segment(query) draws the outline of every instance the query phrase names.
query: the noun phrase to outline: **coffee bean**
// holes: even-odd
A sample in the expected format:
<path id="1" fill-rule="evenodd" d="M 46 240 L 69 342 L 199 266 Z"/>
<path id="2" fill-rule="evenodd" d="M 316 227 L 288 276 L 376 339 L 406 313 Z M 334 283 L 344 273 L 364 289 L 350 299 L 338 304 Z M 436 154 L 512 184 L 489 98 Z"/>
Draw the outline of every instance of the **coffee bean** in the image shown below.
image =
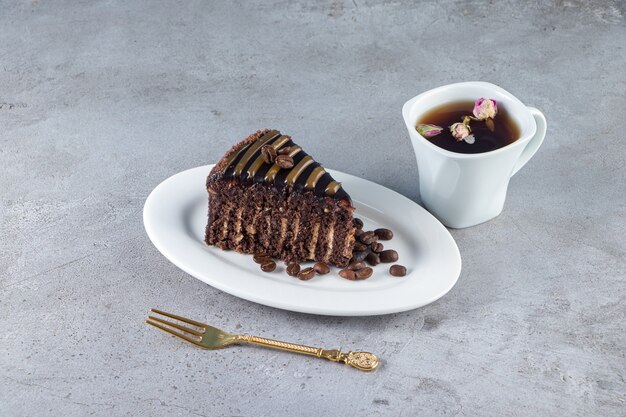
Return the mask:
<path id="1" fill-rule="evenodd" d="M 389 272 L 392 276 L 401 277 L 405 276 L 407 271 L 406 267 L 403 266 L 398 264 L 394 264 L 389 268 Z"/>
<path id="2" fill-rule="evenodd" d="M 354 270 L 354 271 L 362 269 L 366 267 L 366 264 L 362 261 L 357 261 L 359 262 L 354 262 L 349 264 L 347 268 L 347 269 Z"/>
<path id="3" fill-rule="evenodd" d="M 253 260 L 255 263 L 262 264 L 268 261 L 272 260 L 271 256 L 267 254 L 263 253 L 258 253 L 253 255 Z"/>
<path id="4" fill-rule="evenodd" d="M 358 280 L 362 280 L 367 279 L 371 277 L 373 273 L 373 269 L 369 267 L 366 267 L 355 272 L 356 279 Z"/>
<path id="5" fill-rule="evenodd" d="M 358 218 L 354 218 L 353 221 L 354 226 L 358 229 L 362 229 L 364 225 L 363 221 L 362 220 Z"/>
<path id="6" fill-rule="evenodd" d="M 355 229 L 355 237 L 359 237 L 364 233 L 362 229 Z"/>
<path id="7" fill-rule="evenodd" d="M 264 272 L 270 272 L 274 271 L 276 267 L 276 263 L 274 261 L 270 260 L 266 262 L 261 264 L 261 270 Z"/>
<path id="8" fill-rule="evenodd" d="M 350 280 L 354 280 L 356 279 L 356 275 L 354 271 L 348 269 L 344 269 L 339 271 L 339 276 L 345 279 Z"/>
<path id="9" fill-rule="evenodd" d="M 380 228 L 373 231 L 380 240 L 391 240 L 393 237 L 393 233 L 391 230 L 384 228 Z"/>
<path id="10" fill-rule="evenodd" d="M 372 266 L 374 266 L 378 265 L 381 261 L 379 257 L 380 256 L 373 252 L 370 252 L 365 259 L 368 264 Z"/>
<path id="11" fill-rule="evenodd" d="M 291 149 L 291 148 L 289 145 L 288 147 L 284 147 L 278 150 L 278 155 L 286 155 L 290 153 Z"/>
<path id="12" fill-rule="evenodd" d="M 353 251 L 362 251 L 366 250 L 368 246 L 366 244 L 359 242 L 355 242 Z"/>
<path id="13" fill-rule="evenodd" d="M 325 263 L 321 262 L 317 262 L 313 267 L 314 271 L 321 275 L 324 275 L 330 272 L 330 270 L 329 266 Z"/>
<path id="14" fill-rule="evenodd" d="M 289 169 L 293 167 L 294 166 L 294 162 L 292 157 L 287 155 L 278 155 L 275 159 L 275 163 L 281 168 L 285 169 Z"/>
<path id="15" fill-rule="evenodd" d="M 298 279 L 305 281 L 307 281 L 311 279 L 315 276 L 315 270 L 311 267 L 307 267 L 299 272 L 297 275 Z"/>
<path id="16" fill-rule="evenodd" d="M 371 252 L 367 249 L 363 251 L 357 251 L 353 252 L 353 256 L 352 259 L 357 262 L 365 260 L 365 259 L 368 255 Z"/>
<path id="17" fill-rule="evenodd" d="M 379 242 L 375 242 L 370 245 L 372 251 L 376 253 L 378 253 L 382 252 L 384 248 L 383 244 Z"/>
<path id="18" fill-rule="evenodd" d="M 277 153 L 274 147 L 270 145 L 263 145 L 261 148 L 261 154 L 264 161 L 268 164 L 273 164 L 275 159 L 277 155 Z"/>
<path id="19" fill-rule="evenodd" d="M 367 245 L 369 245 L 375 242 L 379 239 L 378 238 L 374 233 L 373 231 L 368 231 L 363 233 L 358 237 L 361 242 Z"/>
<path id="20" fill-rule="evenodd" d="M 381 262 L 385 263 L 389 263 L 397 261 L 399 257 L 398 258 L 398 254 L 395 250 L 387 249 L 389 250 L 385 250 L 380 253 L 380 258 Z"/>
<path id="21" fill-rule="evenodd" d="M 300 266 L 299 264 L 294 262 L 290 262 L 287 266 L 286 270 L 287 274 L 291 276 L 296 277 L 300 271 Z"/>

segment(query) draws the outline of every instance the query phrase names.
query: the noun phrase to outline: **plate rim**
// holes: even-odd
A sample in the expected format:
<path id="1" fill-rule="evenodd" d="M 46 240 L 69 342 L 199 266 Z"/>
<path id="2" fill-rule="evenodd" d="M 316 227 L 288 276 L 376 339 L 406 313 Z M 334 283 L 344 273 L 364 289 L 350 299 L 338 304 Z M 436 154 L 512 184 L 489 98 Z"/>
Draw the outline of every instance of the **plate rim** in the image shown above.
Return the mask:
<path id="1" fill-rule="evenodd" d="M 373 310 L 363 310 L 353 311 L 347 309 L 313 306 L 301 307 L 296 304 L 274 299 L 270 300 L 225 284 L 224 282 L 218 279 L 211 279 L 211 275 L 199 271 L 183 262 L 171 253 L 167 245 L 163 245 L 150 217 L 152 206 L 159 193 L 178 178 L 188 175 L 193 171 L 205 170 L 207 174 L 215 164 L 209 164 L 187 169 L 170 176 L 158 184 L 150 193 L 146 199 L 143 209 L 143 219 L 144 227 L 149 238 L 158 251 L 169 261 L 184 272 L 213 287 L 236 297 L 260 304 L 293 312 L 331 316 L 371 316 L 391 314 L 413 310 L 432 303 L 446 295 L 457 284 L 462 268 L 462 260 L 458 246 L 447 228 L 422 206 L 395 191 L 369 180 L 336 170 L 326 169 L 332 174 L 337 173 L 344 177 L 350 177 L 351 180 L 362 181 L 379 187 L 414 206 L 434 224 L 451 246 L 454 264 L 452 266 L 454 278 L 436 295 L 413 304 L 391 305 L 386 308 L 377 308 Z"/>

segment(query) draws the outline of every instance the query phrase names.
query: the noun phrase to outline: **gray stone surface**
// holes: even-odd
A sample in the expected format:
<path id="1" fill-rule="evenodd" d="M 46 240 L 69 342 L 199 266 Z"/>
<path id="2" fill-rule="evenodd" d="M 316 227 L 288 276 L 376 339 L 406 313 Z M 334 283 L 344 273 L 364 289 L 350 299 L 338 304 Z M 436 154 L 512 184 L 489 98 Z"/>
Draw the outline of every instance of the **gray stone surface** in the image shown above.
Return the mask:
<path id="1" fill-rule="evenodd" d="M 626 240 L 626 149 L 624 133 L 626 45 L 625 6 L 621 1 L 451 1 L 431 2 L 346 0 L 327 2 L 2 1 L 0 9 L 0 416 L 168 415 L 297 416 L 451 416 L 625 416 L 626 403 Z M 406 313 L 370 318 L 321 317 L 282 311 L 244 301 L 211 288 L 174 267 L 152 246 L 142 227 L 142 206 L 147 195 L 160 181 L 182 170 L 215 161 L 234 141 L 261 127 L 277 127 L 292 134 L 326 165 L 381 183 L 417 201 L 416 165 L 400 114 L 402 102 L 420 92 L 445 83 L 479 79 L 497 83 L 546 113 L 550 130 L 541 151 L 511 182 L 504 214 L 489 223 L 453 232 L 465 263 L 459 282 L 449 294 L 432 305 Z M 142 321 L 151 305 L 209 321 L 224 328 L 317 345 L 370 349 L 385 359 L 381 370 L 369 375 L 319 360 L 250 347 L 206 352 L 148 329 Z"/>

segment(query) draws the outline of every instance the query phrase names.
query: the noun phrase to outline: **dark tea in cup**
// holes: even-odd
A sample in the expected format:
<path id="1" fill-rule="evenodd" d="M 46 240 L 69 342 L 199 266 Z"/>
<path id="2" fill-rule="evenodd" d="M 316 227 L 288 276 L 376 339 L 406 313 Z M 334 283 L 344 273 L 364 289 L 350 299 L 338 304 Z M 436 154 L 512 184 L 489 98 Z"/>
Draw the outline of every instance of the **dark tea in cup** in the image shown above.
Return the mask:
<path id="1" fill-rule="evenodd" d="M 427 140 L 439 147 L 452 152 L 467 154 L 484 153 L 504 147 L 516 141 L 520 136 L 520 128 L 510 116 L 504 107 L 500 105 L 497 110 L 497 115 L 489 123 L 481 120 L 469 120 L 468 124 L 474 137 L 473 143 L 463 140 L 454 137 L 450 127 L 459 122 L 472 113 L 475 103 L 471 101 L 455 101 L 435 107 L 418 118 L 417 125 L 423 124 L 440 126 L 442 130 L 436 135 L 431 137 L 425 136 Z"/>

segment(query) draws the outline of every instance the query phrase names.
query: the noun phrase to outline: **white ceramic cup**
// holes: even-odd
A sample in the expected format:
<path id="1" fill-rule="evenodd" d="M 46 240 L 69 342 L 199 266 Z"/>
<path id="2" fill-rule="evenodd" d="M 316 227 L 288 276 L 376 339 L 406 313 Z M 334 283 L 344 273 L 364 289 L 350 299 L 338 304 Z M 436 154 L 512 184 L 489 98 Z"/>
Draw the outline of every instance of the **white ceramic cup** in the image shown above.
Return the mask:
<path id="1" fill-rule="evenodd" d="M 427 91 L 411 99 L 405 103 L 402 110 L 403 116 L 416 156 L 419 175 L 420 196 L 424 206 L 444 224 L 452 228 L 465 228 L 485 222 L 497 216 L 502 212 L 510 178 L 529 161 L 543 142 L 546 132 L 546 119 L 540 111 L 534 108 L 525 106 L 521 101 L 505 90 L 493 84 L 482 82 L 466 82 L 443 86 Z M 463 154 L 449 151 L 435 145 L 416 132 L 416 123 L 422 115 L 437 106 L 456 101 L 473 101 L 482 97 L 495 99 L 499 108 L 504 107 L 520 129 L 521 135 L 515 142 L 493 151 L 475 154 Z M 472 109 L 467 109 L 470 115 Z"/>

